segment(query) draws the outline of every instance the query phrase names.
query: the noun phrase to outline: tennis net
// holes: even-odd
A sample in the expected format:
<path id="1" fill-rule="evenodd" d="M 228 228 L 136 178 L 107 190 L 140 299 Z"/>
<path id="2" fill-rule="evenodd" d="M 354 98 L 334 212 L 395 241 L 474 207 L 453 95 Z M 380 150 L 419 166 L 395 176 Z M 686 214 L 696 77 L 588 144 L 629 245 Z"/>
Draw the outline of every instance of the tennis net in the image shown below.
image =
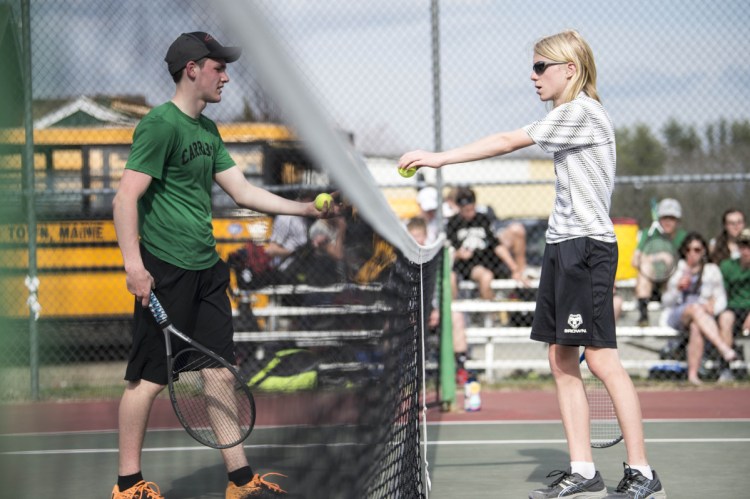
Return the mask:
<path id="1" fill-rule="evenodd" d="M 282 160 L 294 181 L 285 186 L 284 195 L 310 197 L 317 192 L 340 190 L 346 208 L 344 217 L 316 222 L 308 229 L 309 241 L 280 264 L 271 281 L 250 282 L 244 292 L 248 327 L 236 333 L 244 368 L 257 395 L 259 424 L 265 420 L 280 429 L 276 432 L 255 432 L 251 439 L 274 445 L 283 472 L 294 478 L 292 487 L 313 497 L 415 498 L 428 496 L 429 485 L 423 415 L 427 402 L 427 386 L 436 388 L 436 383 L 426 378 L 437 371 L 430 369 L 436 335 L 429 335 L 426 325 L 442 261 L 442 241 L 428 247 L 418 246 L 391 208 L 351 143 L 333 126 L 253 2 L 218 2 L 226 24 L 243 44 L 244 56 L 253 68 L 253 79 L 239 84 L 260 86 L 299 138 L 304 158 Z"/>

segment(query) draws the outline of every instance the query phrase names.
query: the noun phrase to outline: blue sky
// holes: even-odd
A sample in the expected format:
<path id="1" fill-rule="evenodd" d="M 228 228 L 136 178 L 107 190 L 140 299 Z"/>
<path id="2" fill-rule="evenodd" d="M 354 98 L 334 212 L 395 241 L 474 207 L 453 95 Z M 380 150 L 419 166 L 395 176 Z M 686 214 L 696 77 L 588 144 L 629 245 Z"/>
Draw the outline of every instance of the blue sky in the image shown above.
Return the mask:
<path id="1" fill-rule="evenodd" d="M 741 1 L 552 1 L 442 0 L 441 4 L 441 58 L 444 147 L 451 147 L 499 130 L 515 129 L 543 116 L 547 108 L 537 100 L 529 76 L 533 42 L 541 36 L 576 27 L 592 45 L 597 58 L 600 94 L 617 127 L 645 123 L 658 130 L 670 117 L 700 128 L 723 117 L 730 120 L 750 118 L 750 62 L 744 51 L 750 46 L 750 3 Z M 328 0 L 324 2 L 299 0 L 262 0 L 270 18 L 306 78 L 338 125 L 354 132 L 358 146 L 366 152 L 393 154 L 416 147 L 433 147 L 429 0 Z M 152 105 L 171 97 L 172 84 L 161 61 L 168 45 L 180 32 L 205 29 L 227 44 L 232 38 L 207 1 L 32 0 L 32 23 L 35 30 L 34 53 L 35 95 L 44 97 L 99 93 L 142 93 Z M 252 61 L 243 60 L 229 67 L 233 80 L 226 90 L 224 102 L 207 113 L 218 120 L 227 119 L 240 111 L 243 96 L 252 90 Z"/>

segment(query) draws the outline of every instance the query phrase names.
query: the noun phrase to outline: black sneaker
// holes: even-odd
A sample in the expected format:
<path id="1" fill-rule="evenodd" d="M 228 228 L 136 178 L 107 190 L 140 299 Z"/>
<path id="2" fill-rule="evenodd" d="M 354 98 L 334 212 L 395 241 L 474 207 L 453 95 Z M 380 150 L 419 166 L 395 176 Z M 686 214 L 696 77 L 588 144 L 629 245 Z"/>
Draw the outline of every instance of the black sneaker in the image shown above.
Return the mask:
<path id="1" fill-rule="evenodd" d="M 638 471 L 631 468 L 625 463 L 623 463 L 625 469 L 623 478 L 618 485 L 614 493 L 606 496 L 606 498 L 617 499 L 666 499 L 667 495 L 656 473 L 652 468 L 653 478 L 651 481 Z"/>
<path id="2" fill-rule="evenodd" d="M 546 477 L 560 476 L 546 488 L 534 490 L 529 493 L 529 499 L 542 499 L 564 497 L 586 499 L 594 499 L 605 498 L 607 491 L 606 486 L 598 470 L 592 479 L 586 479 L 579 474 L 568 471 L 557 470 L 550 473 Z"/>

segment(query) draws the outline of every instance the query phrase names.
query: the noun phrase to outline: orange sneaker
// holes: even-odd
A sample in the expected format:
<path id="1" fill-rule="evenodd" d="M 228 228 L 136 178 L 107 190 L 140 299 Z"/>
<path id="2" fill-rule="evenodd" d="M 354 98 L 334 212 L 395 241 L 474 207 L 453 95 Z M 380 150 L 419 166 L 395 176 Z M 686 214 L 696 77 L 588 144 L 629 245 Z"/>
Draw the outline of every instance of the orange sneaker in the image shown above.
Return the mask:
<path id="1" fill-rule="evenodd" d="M 111 499 L 165 499 L 160 493 L 159 487 L 154 483 L 141 480 L 134 486 L 121 492 L 116 484 L 113 489 Z"/>
<path id="2" fill-rule="evenodd" d="M 287 476 L 277 473 L 268 473 L 261 476 L 256 474 L 250 482 L 242 486 L 238 486 L 231 482 L 227 485 L 225 499 L 239 499 L 260 498 L 275 497 L 287 494 L 280 486 L 275 483 L 266 481 L 265 477 L 271 475 L 286 477 Z"/>

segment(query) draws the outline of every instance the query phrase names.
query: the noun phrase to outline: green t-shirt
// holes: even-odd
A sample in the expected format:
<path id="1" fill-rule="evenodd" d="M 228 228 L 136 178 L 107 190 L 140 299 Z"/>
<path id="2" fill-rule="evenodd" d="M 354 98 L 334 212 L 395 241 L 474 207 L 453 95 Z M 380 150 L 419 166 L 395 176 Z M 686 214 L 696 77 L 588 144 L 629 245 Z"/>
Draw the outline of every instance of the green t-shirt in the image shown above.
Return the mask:
<path id="1" fill-rule="evenodd" d="M 154 179 L 138 203 L 139 231 L 141 241 L 148 251 L 160 259 L 186 270 L 201 270 L 213 266 L 219 259 L 212 227 L 211 194 L 214 174 L 226 170 L 235 164 L 225 148 L 215 123 L 202 115 L 197 119 L 193 119 L 182 112 L 170 101 L 151 110 L 136 127 L 131 151 L 125 168 L 147 174 Z"/>
<path id="2" fill-rule="evenodd" d="M 736 259 L 726 259 L 720 263 L 720 267 L 723 278 L 728 300 L 728 307 L 735 309 L 750 309 L 750 268 L 743 269 L 738 258 Z"/>

